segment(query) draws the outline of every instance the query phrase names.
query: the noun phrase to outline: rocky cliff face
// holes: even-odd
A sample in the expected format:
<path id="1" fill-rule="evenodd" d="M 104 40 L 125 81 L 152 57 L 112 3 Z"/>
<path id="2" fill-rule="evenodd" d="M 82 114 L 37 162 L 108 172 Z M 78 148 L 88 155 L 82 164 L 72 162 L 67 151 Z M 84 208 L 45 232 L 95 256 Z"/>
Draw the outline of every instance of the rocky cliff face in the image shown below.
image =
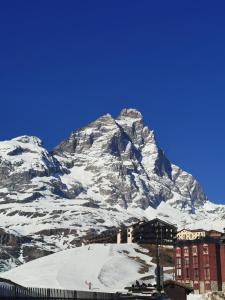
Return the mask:
<path id="1" fill-rule="evenodd" d="M 87 126 L 73 133 L 50 153 L 43 146 L 39 138 L 25 136 L 6 141 L 0 142 L 0 226 L 6 233 L 13 230 L 15 236 L 25 237 L 30 240 L 21 243 L 15 256 L 17 262 L 23 262 L 37 256 L 49 253 L 77 245 L 89 229 L 100 230 L 123 223 L 129 223 L 141 218 L 152 218 L 157 216 L 176 223 L 180 226 L 187 225 L 199 227 L 209 226 L 209 222 L 217 220 L 214 226 L 218 229 L 223 226 L 221 221 L 225 213 L 224 207 L 212 204 L 207 199 L 202 189 L 196 180 L 189 174 L 171 163 L 156 142 L 154 132 L 145 126 L 141 113 L 133 109 L 124 109 L 115 120 L 110 114 L 101 117 Z"/>
<path id="2" fill-rule="evenodd" d="M 66 177 L 81 183 L 83 189 L 79 189 L 83 198 L 89 198 L 102 205 L 119 206 L 122 208 L 138 208 L 145 209 L 150 206 L 155 208 L 163 201 L 173 200 L 174 196 L 180 197 L 180 207 L 189 209 L 191 211 L 196 207 L 204 204 L 207 200 L 201 188 L 191 175 L 172 165 L 163 152 L 157 145 L 153 131 L 144 126 L 142 115 L 137 111 L 133 109 L 124 109 L 116 120 L 109 115 L 105 115 L 81 130 L 74 132 L 69 139 L 60 144 L 54 151 L 54 156 L 69 173 Z M 84 181 L 89 178 L 88 184 Z M 178 201 L 173 205 L 177 206 Z"/>

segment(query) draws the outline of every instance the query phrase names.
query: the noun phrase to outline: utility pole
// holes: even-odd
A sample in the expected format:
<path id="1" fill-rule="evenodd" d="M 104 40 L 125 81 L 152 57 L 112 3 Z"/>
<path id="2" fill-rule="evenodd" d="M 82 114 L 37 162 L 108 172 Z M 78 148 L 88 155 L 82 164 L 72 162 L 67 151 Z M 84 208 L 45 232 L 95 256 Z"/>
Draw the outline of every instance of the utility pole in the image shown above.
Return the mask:
<path id="1" fill-rule="evenodd" d="M 161 275 L 162 271 L 160 264 L 160 258 L 159 241 L 159 229 L 161 229 L 161 232 L 162 230 L 163 229 L 158 227 L 161 227 L 159 223 L 157 223 L 156 232 L 156 287 L 158 292 L 161 292 L 162 290 L 161 279 L 162 273 Z M 162 231 L 161 233 L 162 235 Z"/>
<path id="2" fill-rule="evenodd" d="M 161 273 L 160 265 L 159 256 L 159 245 L 157 240 L 156 249 L 156 287 L 158 292 L 160 292 L 162 288 L 161 287 L 161 279 L 160 281 Z"/>

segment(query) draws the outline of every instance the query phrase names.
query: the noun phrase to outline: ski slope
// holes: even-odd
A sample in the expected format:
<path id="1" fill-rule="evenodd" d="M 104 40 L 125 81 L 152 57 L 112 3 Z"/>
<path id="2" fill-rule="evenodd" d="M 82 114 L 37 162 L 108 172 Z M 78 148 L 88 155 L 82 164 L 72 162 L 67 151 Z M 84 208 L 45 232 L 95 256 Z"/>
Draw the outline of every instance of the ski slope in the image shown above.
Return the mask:
<path id="1" fill-rule="evenodd" d="M 114 244 L 92 244 L 94 245 L 85 246 L 63 251 L 47 256 L 35 260 L 1 274 L 1 277 L 9 279 L 21 285 L 29 287 L 40 287 L 66 289 L 79 290 L 89 290 L 89 282 L 91 282 L 91 289 L 98 291 L 119 291 L 123 290 L 125 286 L 129 285 L 134 281 L 143 277 L 154 275 L 155 266 L 151 261 L 152 258 L 146 254 L 146 250 L 141 248 L 137 245 L 129 244 L 118 245 Z"/>

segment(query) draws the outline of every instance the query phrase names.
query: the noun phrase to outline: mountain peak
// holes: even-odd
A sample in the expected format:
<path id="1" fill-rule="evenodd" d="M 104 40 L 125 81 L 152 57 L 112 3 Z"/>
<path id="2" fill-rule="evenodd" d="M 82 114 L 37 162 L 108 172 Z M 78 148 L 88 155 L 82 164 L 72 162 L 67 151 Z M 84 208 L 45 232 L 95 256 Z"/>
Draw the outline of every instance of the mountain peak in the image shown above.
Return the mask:
<path id="1" fill-rule="evenodd" d="M 43 146 L 43 143 L 41 139 L 35 136 L 32 136 L 25 135 L 17 137 L 11 140 L 14 141 L 20 142 L 26 144 L 30 144 L 28 143 L 34 144 L 38 146 Z"/>
<path id="2" fill-rule="evenodd" d="M 141 119 L 142 121 L 143 117 L 142 114 L 137 110 L 133 108 L 124 108 L 126 109 L 122 109 L 122 111 L 121 111 L 119 116 L 118 119 L 130 118 L 135 119 Z"/>

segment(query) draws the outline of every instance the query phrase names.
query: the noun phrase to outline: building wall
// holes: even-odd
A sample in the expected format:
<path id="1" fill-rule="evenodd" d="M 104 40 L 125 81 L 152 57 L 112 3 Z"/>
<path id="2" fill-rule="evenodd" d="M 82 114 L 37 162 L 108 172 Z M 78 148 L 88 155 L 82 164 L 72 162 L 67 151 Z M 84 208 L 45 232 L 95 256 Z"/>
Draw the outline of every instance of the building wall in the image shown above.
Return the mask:
<path id="1" fill-rule="evenodd" d="M 217 243 L 195 242 L 194 241 L 182 244 L 182 246 L 176 248 L 175 259 L 175 276 L 176 280 L 183 283 L 188 284 L 193 287 L 195 293 L 203 293 L 209 291 L 217 291 L 222 289 L 221 278 L 221 255 L 224 262 L 223 273 L 224 287 L 225 285 L 225 247 L 223 248 L 223 252 L 221 253 L 220 247 Z"/>
<path id="2" fill-rule="evenodd" d="M 221 276 L 222 288 L 221 286 L 222 291 L 225 291 L 225 245 L 223 244 L 221 244 L 220 249 L 220 253 L 221 269 Z"/>

